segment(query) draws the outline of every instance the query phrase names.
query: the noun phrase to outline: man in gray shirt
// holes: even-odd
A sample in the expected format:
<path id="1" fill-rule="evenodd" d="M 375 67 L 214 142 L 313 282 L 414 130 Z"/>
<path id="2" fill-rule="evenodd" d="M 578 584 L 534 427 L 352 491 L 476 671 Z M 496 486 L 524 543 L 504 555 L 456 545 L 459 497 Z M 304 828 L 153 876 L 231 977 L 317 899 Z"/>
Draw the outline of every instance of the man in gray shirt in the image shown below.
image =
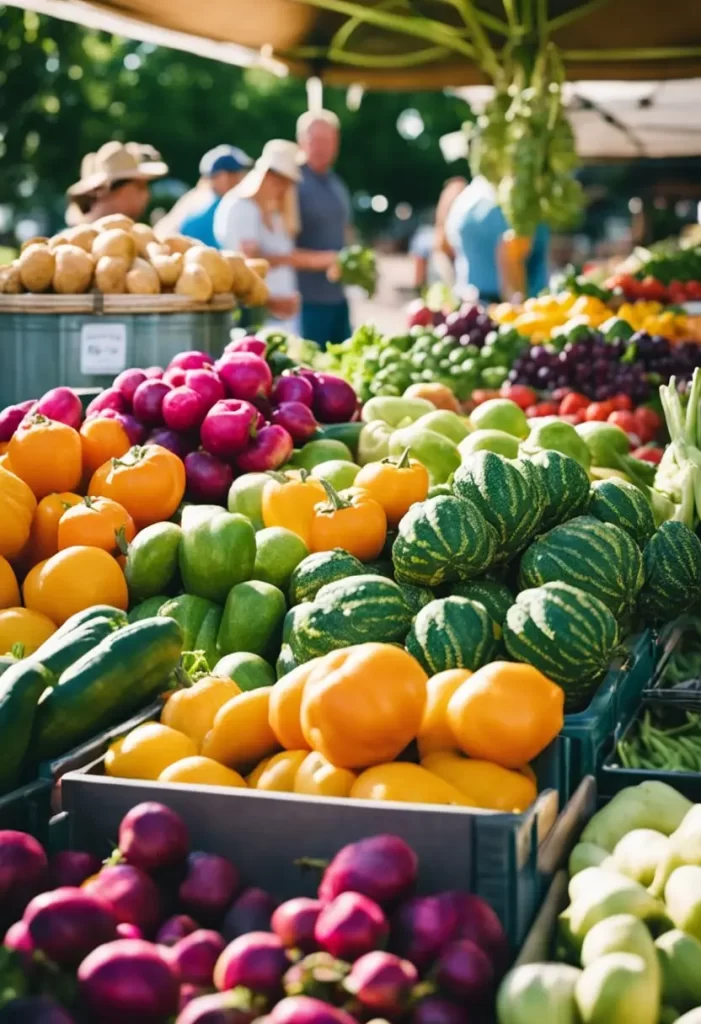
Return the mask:
<path id="1" fill-rule="evenodd" d="M 346 186 L 332 170 L 339 148 L 339 121 L 333 113 L 323 110 L 302 114 L 297 125 L 297 137 L 304 159 L 301 182 L 298 187 L 301 227 L 297 242 L 299 248 L 305 250 L 341 250 L 346 243 L 351 217 L 350 197 Z M 324 271 L 299 269 L 298 282 L 301 298 L 301 332 L 303 337 L 312 340 L 325 347 L 327 342 L 337 343 L 346 339 L 351 333 L 348 305 L 341 285 L 331 280 Z"/>

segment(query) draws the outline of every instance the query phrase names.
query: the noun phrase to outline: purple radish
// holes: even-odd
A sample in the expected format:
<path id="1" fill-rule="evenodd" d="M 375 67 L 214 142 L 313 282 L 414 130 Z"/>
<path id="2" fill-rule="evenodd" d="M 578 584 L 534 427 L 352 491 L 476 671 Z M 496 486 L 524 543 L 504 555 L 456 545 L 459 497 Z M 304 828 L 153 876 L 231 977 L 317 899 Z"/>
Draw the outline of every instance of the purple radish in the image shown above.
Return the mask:
<path id="1" fill-rule="evenodd" d="M 131 404 L 136 390 L 147 378 L 143 370 L 136 368 L 130 368 L 121 372 L 113 381 L 113 387 L 120 391 L 128 403 Z"/>
<path id="2" fill-rule="evenodd" d="M 104 409 L 99 414 L 98 418 L 114 419 L 121 424 L 127 435 L 132 446 L 142 444 L 146 437 L 146 429 L 144 425 L 130 413 L 122 413 L 112 409 Z"/>
<path id="3" fill-rule="evenodd" d="M 75 1019 L 61 1006 L 46 996 L 32 996 L 24 998 L 15 999 L 3 1006 L 0 1016 L 3 1024 L 75 1024 Z"/>
<path id="4" fill-rule="evenodd" d="M 471 1020 L 475 1021 L 474 1015 L 470 1014 L 467 1008 L 440 996 L 428 996 L 420 1001 L 415 1007 L 410 1019 L 410 1024 L 471 1024 Z"/>
<path id="5" fill-rule="evenodd" d="M 10 925 L 20 917 L 29 901 L 47 885 L 47 859 L 44 849 L 38 841 L 28 834 L 12 830 L 0 830 L 0 924 Z"/>
<path id="6" fill-rule="evenodd" d="M 174 965 L 181 982 L 204 987 L 211 987 L 215 965 L 226 947 L 226 942 L 218 932 L 212 930 L 198 929 L 180 940 L 170 950 L 171 963 Z"/>
<path id="7" fill-rule="evenodd" d="M 275 1005 L 269 1014 L 267 1020 L 272 1024 L 357 1024 L 356 1019 L 345 1011 L 316 999 L 304 995 L 285 998 Z"/>
<path id="8" fill-rule="evenodd" d="M 333 423 L 350 421 L 356 409 L 357 397 L 351 385 L 341 378 L 334 375 L 323 373 L 316 373 L 312 379 L 312 384 L 314 391 L 314 398 L 312 407 L 317 419 L 323 423 Z"/>
<path id="9" fill-rule="evenodd" d="M 8 442 L 14 434 L 26 414 L 20 405 L 10 405 L 0 411 L 0 442 Z"/>
<path id="10" fill-rule="evenodd" d="M 205 416 L 200 432 L 202 447 L 213 455 L 229 460 L 245 449 L 255 435 L 259 416 L 258 412 L 251 403 L 232 399 L 226 399 L 216 403 Z"/>
<path id="11" fill-rule="evenodd" d="M 106 409 L 111 409 L 121 413 L 125 413 L 129 411 L 129 404 L 122 392 L 115 387 L 110 387 L 99 393 L 88 405 L 86 411 L 86 418 L 90 418 L 99 414 Z"/>
<path id="12" fill-rule="evenodd" d="M 364 895 L 354 892 L 343 892 L 330 903 L 326 904 L 318 917 L 315 928 L 315 940 L 320 947 L 339 959 L 353 961 L 366 953 L 383 946 L 388 936 L 389 928 L 385 915 L 379 905 Z"/>
<path id="13" fill-rule="evenodd" d="M 159 366 L 152 366 L 144 369 L 144 374 L 147 379 L 161 379 L 165 370 Z"/>
<path id="14" fill-rule="evenodd" d="M 174 388 L 184 385 L 187 371 L 179 367 L 169 367 L 163 374 L 162 380 Z"/>
<path id="15" fill-rule="evenodd" d="M 120 922 L 117 926 L 117 935 L 119 938 L 130 939 L 145 939 L 142 930 L 137 926 L 133 924 L 125 922 Z"/>
<path id="16" fill-rule="evenodd" d="M 274 912 L 271 919 L 272 930 L 281 940 L 284 946 L 289 949 L 294 948 L 306 953 L 310 952 L 317 948 L 314 932 L 316 922 L 323 905 L 319 900 L 303 897 L 299 897 L 287 901 L 280 905 Z"/>
<path id="17" fill-rule="evenodd" d="M 434 970 L 436 982 L 441 992 L 456 999 L 483 1002 L 492 994 L 495 981 L 494 968 L 488 955 L 471 940 L 461 939 L 450 943 L 443 949 L 436 963 Z"/>
<path id="18" fill-rule="evenodd" d="M 156 935 L 155 942 L 162 945 L 171 947 L 188 935 L 197 930 L 198 926 L 194 919 L 188 915 L 180 914 L 169 918 L 161 925 Z"/>
<path id="19" fill-rule="evenodd" d="M 256 398 L 269 396 L 272 389 L 272 373 L 266 361 L 252 352 L 236 351 L 225 355 L 216 363 L 215 367 L 230 397 L 241 400 L 250 401 Z"/>
<path id="20" fill-rule="evenodd" d="M 265 357 L 267 350 L 267 342 L 254 336 L 247 336 L 228 343 L 224 351 L 226 354 L 236 352 L 250 352 L 262 358 Z"/>
<path id="21" fill-rule="evenodd" d="M 241 989 L 237 990 L 201 996 L 188 1003 L 178 1016 L 176 1024 L 251 1024 L 256 1019 L 262 1021 L 266 1019 L 261 1017 L 266 1001 Z"/>
<path id="22" fill-rule="evenodd" d="M 198 921 L 204 924 L 216 924 L 221 921 L 232 902 L 240 886 L 239 872 L 229 860 L 216 854 L 195 851 L 187 856 L 185 876 L 179 887 L 178 894 L 180 905 Z"/>
<path id="23" fill-rule="evenodd" d="M 102 946 L 89 954 L 79 967 L 78 974 L 80 1003 L 86 1012 L 86 1019 L 103 1024 L 122 1024 L 126 1021 L 155 1022 L 164 1020 L 175 1014 L 178 1006 L 179 988 L 176 974 L 165 953 L 156 946 L 140 940 L 118 940 Z"/>
<path id="24" fill-rule="evenodd" d="M 185 384 L 200 395 L 205 403 L 207 412 L 217 402 L 225 398 L 225 389 L 217 373 L 209 369 L 186 370 Z"/>
<path id="25" fill-rule="evenodd" d="M 90 877 L 98 873 L 102 866 L 101 860 L 96 856 L 87 852 L 67 850 L 59 852 L 51 856 L 48 863 L 49 881 L 51 888 L 55 888 L 68 886 L 79 887 Z"/>
<path id="26" fill-rule="evenodd" d="M 226 504 L 226 498 L 233 479 L 233 473 L 231 467 L 221 459 L 203 450 L 198 450 L 187 455 L 184 460 L 188 494 L 194 501 L 199 502 L 219 504 Z"/>
<path id="27" fill-rule="evenodd" d="M 253 887 L 244 890 L 234 902 L 228 911 L 222 925 L 222 933 L 229 942 L 241 935 L 254 931 L 269 931 L 271 927 L 271 918 L 276 906 L 275 902 L 269 893 L 262 889 Z"/>
<path id="28" fill-rule="evenodd" d="M 54 421 L 60 422 L 78 430 L 83 418 L 83 409 L 78 395 L 69 387 L 61 386 L 50 390 L 44 394 L 37 404 L 37 412 Z"/>
<path id="29" fill-rule="evenodd" d="M 200 369 L 210 367 L 214 361 L 211 355 L 201 351 L 191 350 L 182 352 L 173 357 L 170 362 L 168 368 L 178 367 L 186 371 Z"/>
<path id="30" fill-rule="evenodd" d="M 344 846 L 326 868 L 319 889 L 319 898 L 324 902 L 329 902 L 341 893 L 351 891 L 363 894 L 382 906 L 390 906 L 411 893 L 415 885 L 418 867 L 418 859 L 412 848 L 400 837 L 388 834 L 381 834 Z"/>
<path id="31" fill-rule="evenodd" d="M 84 957 L 95 948 L 116 938 L 117 918 L 109 907 L 85 890 L 75 887 L 62 887 L 35 897 L 26 908 L 24 916 L 33 945 L 58 965 L 77 966 Z"/>
<path id="32" fill-rule="evenodd" d="M 194 446 L 189 440 L 187 436 L 165 427 L 159 427 L 150 433 L 148 438 L 145 442 L 146 446 L 151 445 L 158 445 L 165 448 L 182 459 L 191 451 Z"/>
<path id="33" fill-rule="evenodd" d="M 310 439 L 318 428 L 317 422 L 311 409 L 301 402 L 291 401 L 279 404 L 272 412 L 271 423 L 284 427 L 295 442 L 301 444 Z"/>
<path id="34" fill-rule="evenodd" d="M 136 390 L 133 400 L 133 413 L 141 421 L 146 424 L 155 426 L 163 424 L 163 404 L 165 396 L 170 392 L 171 388 L 168 384 L 158 379 L 146 379 Z"/>
<path id="35" fill-rule="evenodd" d="M 188 983 L 181 983 L 179 990 L 178 1011 L 180 1013 L 194 1000 L 211 992 L 211 987 L 205 987 Z"/>
<path id="36" fill-rule="evenodd" d="M 141 869 L 129 864 L 119 864 L 103 868 L 98 875 L 86 883 L 83 890 L 106 904 L 114 913 L 118 921 L 136 925 L 147 935 L 155 931 L 161 916 L 161 900 L 159 891 L 154 881 Z"/>
<path id="37" fill-rule="evenodd" d="M 23 970 L 28 974 L 32 973 L 35 965 L 34 957 L 35 947 L 29 932 L 28 926 L 24 920 L 19 920 L 12 925 L 5 934 L 2 944 L 5 948 L 15 951 L 19 956 Z"/>
<path id="38" fill-rule="evenodd" d="M 419 969 L 423 969 L 433 962 L 446 944 L 454 938 L 459 920 L 459 906 L 452 893 L 440 893 L 432 896 L 416 897 L 402 904 L 398 909 L 392 921 L 392 949 L 416 965 Z"/>
<path id="39" fill-rule="evenodd" d="M 282 978 L 289 964 L 287 954 L 278 936 L 268 932 L 251 932 L 236 939 L 227 946 L 217 961 L 214 971 L 214 983 L 216 988 L 221 991 L 243 986 L 258 994 L 273 995 L 281 990 Z"/>
<path id="40" fill-rule="evenodd" d="M 455 900 L 458 908 L 459 921 L 454 937 L 458 939 L 469 939 L 477 945 L 489 956 L 499 975 L 505 970 L 509 959 L 509 946 L 506 934 L 498 916 L 488 903 L 477 895 L 461 892 L 446 893 Z"/>
<path id="41" fill-rule="evenodd" d="M 375 950 L 366 954 L 354 963 L 349 974 L 343 984 L 345 989 L 354 996 L 363 1007 L 379 1014 L 394 1016 L 401 1015 L 409 1000 L 412 990 L 419 980 L 419 975 L 413 964 L 394 955 L 380 950 Z"/>
<path id="42" fill-rule="evenodd" d="M 189 846 L 189 837 L 187 828 L 181 817 L 167 806 L 154 801 L 148 801 L 136 805 L 124 816 L 119 827 L 118 840 L 119 851 L 128 863 L 147 871 L 173 866 L 183 861 L 187 854 Z"/>
<path id="43" fill-rule="evenodd" d="M 311 408 L 314 397 L 314 389 L 310 380 L 292 371 L 285 371 L 276 381 L 272 393 L 272 400 L 275 405 L 290 402 L 299 402 Z"/>
<path id="44" fill-rule="evenodd" d="M 271 425 L 260 428 L 255 437 L 250 441 L 245 450 L 236 455 L 236 465 L 243 472 L 263 472 L 277 469 L 290 460 L 294 446 L 290 434 L 282 427 L 278 425 Z"/>

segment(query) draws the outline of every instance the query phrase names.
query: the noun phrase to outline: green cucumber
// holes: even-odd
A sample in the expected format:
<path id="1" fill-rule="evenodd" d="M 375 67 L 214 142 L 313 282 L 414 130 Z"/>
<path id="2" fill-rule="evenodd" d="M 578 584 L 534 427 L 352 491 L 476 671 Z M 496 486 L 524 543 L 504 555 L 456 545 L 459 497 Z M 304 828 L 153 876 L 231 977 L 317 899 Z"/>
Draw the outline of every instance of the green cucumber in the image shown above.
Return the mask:
<path id="1" fill-rule="evenodd" d="M 178 556 L 185 593 L 223 603 L 231 588 L 251 577 L 254 568 L 256 553 L 255 533 L 251 522 L 243 515 L 227 512 L 220 508 L 216 513 L 209 514 L 194 506 L 184 511 L 182 519 L 182 539 Z"/>
<path id="2" fill-rule="evenodd" d="M 0 656 L 0 678 L 7 671 L 21 660 L 11 654 L 10 654 Z"/>
<path id="3" fill-rule="evenodd" d="M 44 691 L 54 685 L 56 677 L 38 662 L 20 661 L 3 673 L 0 685 L 0 741 L 2 752 L 0 759 L 0 794 L 16 786 L 24 762 L 28 752 L 39 699 Z"/>
<path id="4" fill-rule="evenodd" d="M 140 621 L 146 618 L 150 618 L 158 615 L 162 606 L 171 600 L 167 595 L 160 594 L 156 596 L 149 598 L 133 607 L 128 615 L 128 619 L 129 623 Z"/>
<path id="5" fill-rule="evenodd" d="M 124 627 L 123 617 L 114 617 L 100 616 L 83 623 L 66 635 L 55 639 L 56 633 L 42 645 L 39 651 L 29 657 L 32 662 L 42 664 L 46 669 L 57 677 L 111 634 Z"/>
<path id="6" fill-rule="evenodd" d="M 354 456 L 357 454 L 358 444 L 361 431 L 364 425 L 362 422 L 343 423 L 329 424 L 319 427 L 312 436 L 312 440 L 329 440 L 340 441 L 350 449 Z"/>
<path id="7" fill-rule="evenodd" d="M 247 691 L 264 687 L 272 686 L 276 680 L 275 673 L 270 664 L 258 655 L 246 652 L 237 652 L 226 655 L 217 662 L 212 671 L 212 676 L 229 678 L 239 686 L 242 691 Z"/>
<path id="8" fill-rule="evenodd" d="M 220 655 L 243 651 L 270 658 L 277 657 L 286 609 L 286 602 L 283 593 L 277 587 L 262 581 L 252 580 L 233 587 L 227 598 L 218 638 L 218 648 Z"/>
<path id="9" fill-rule="evenodd" d="M 38 650 L 34 652 L 34 657 L 41 661 L 44 647 L 67 635 L 80 626 L 96 618 L 105 617 L 118 621 L 121 627 L 127 625 L 127 614 L 121 610 L 108 605 L 96 605 L 76 613 L 65 621 Z"/>
<path id="10" fill-rule="evenodd" d="M 212 602 L 200 597 L 189 594 L 185 594 L 167 601 L 159 608 L 158 616 L 174 619 L 181 627 L 183 638 L 183 649 L 187 651 L 198 650 L 197 639 L 206 617 L 212 610 L 221 611 L 219 607 Z"/>
<path id="11" fill-rule="evenodd" d="M 178 560 L 182 531 L 178 525 L 167 521 L 150 525 L 141 531 L 129 545 L 124 572 L 132 602 L 141 601 L 159 594 L 170 587 L 178 571 Z"/>
<path id="12" fill-rule="evenodd" d="M 210 668 L 216 664 L 218 656 L 217 645 L 217 640 L 223 612 L 219 606 L 213 605 L 206 613 L 196 637 L 194 650 L 203 652 Z"/>
<path id="13" fill-rule="evenodd" d="M 146 704 L 156 696 L 178 664 L 183 648 L 183 633 L 177 622 L 167 617 L 156 617 L 129 625 L 109 636 L 62 674 L 54 688 L 38 707 L 31 739 L 31 753 L 36 760 L 46 760 L 60 755 L 101 730 L 117 722 Z"/>

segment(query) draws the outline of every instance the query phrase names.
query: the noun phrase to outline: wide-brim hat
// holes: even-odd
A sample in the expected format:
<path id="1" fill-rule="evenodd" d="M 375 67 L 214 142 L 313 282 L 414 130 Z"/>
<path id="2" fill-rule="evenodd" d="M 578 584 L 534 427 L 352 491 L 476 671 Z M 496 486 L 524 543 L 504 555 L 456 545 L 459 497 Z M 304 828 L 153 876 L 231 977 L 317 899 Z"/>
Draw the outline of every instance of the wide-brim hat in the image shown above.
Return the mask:
<path id="1" fill-rule="evenodd" d="M 266 174 L 271 171 L 289 179 L 292 183 L 297 184 L 301 179 L 301 173 L 299 165 L 299 149 L 296 143 L 286 140 L 275 139 L 266 143 L 260 156 L 251 170 L 236 187 L 236 194 L 244 198 L 251 198 L 256 195 Z"/>
<path id="2" fill-rule="evenodd" d="M 80 180 L 69 188 L 67 192 L 68 196 L 79 196 L 89 194 L 117 181 L 138 180 L 153 180 L 164 177 L 168 172 L 168 167 L 162 160 L 151 158 L 158 155 L 151 147 L 142 147 L 133 143 L 124 144 L 120 142 L 115 141 L 104 144 L 96 153 L 87 154 L 82 160 Z"/>

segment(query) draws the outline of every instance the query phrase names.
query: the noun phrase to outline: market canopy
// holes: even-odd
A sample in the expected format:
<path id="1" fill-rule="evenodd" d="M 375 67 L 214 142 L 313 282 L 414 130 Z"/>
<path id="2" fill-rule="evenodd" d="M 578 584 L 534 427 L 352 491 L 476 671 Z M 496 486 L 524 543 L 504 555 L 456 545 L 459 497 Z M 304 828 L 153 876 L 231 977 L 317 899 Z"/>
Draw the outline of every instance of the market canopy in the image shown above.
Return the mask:
<path id="1" fill-rule="evenodd" d="M 187 0 L 7 0 L 11 4 L 114 32 L 195 52 L 237 64 L 278 61 L 299 75 L 318 75 L 331 84 L 359 83 L 372 88 L 434 89 L 484 82 L 489 69 L 476 63 L 474 43 L 482 37 L 498 50 L 512 33 L 517 20 L 526 30 L 525 41 L 535 42 L 547 26 L 547 34 L 562 50 L 570 80 L 665 80 L 701 76 L 701 0 L 607 0 L 453 0 L 206 0 L 202 4 Z"/>

